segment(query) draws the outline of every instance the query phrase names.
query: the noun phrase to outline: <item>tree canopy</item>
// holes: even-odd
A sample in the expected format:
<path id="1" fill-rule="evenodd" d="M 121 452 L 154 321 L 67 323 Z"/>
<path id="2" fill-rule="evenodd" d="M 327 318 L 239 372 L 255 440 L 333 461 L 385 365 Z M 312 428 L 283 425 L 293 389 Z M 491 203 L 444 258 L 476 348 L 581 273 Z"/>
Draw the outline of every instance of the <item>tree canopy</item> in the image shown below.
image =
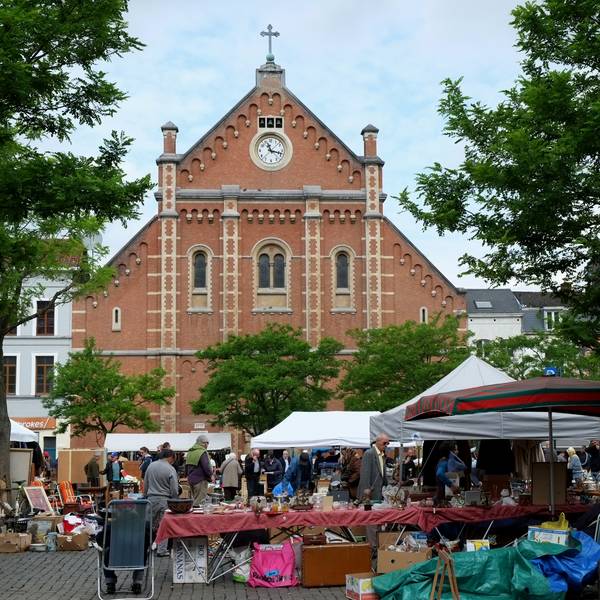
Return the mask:
<path id="1" fill-rule="evenodd" d="M 494 366 L 502 370 L 515 379 L 524 379 L 544 375 L 544 368 L 553 366 L 557 368 L 562 376 L 584 379 L 600 379 L 600 358 L 595 354 L 587 352 L 571 341 L 558 335 L 540 332 L 533 334 L 521 335 L 505 339 L 498 338 L 478 347 L 478 355 Z"/>
<path id="2" fill-rule="evenodd" d="M 114 112 L 127 95 L 108 80 L 99 64 L 143 47 L 142 42 L 128 34 L 125 18 L 128 3 L 123 0 L 38 0 L 9 0 L 0 6 L 0 348 L 6 334 L 16 326 L 41 315 L 33 307 L 33 299 L 43 297 L 46 281 L 60 281 L 64 286 L 54 294 L 44 310 L 53 310 L 55 305 L 101 289 L 110 279 L 113 270 L 100 266 L 107 250 L 92 246 L 90 240 L 110 222 L 117 220 L 123 222 L 137 215 L 137 210 L 150 186 L 149 176 L 128 182 L 121 166 L 132 140 L 122 133 L 113 132 L 93 156 L 78 156 L 68 151 L 40 151 L 40 143 L 51 138 L 60 146 L 79 125 L 93 126 Z M 10 431 L 3 374 L 0 369 L 0 478 L 9 478 L 8 452 Z"/>
<path id="3" fill-rule="evenodd" d="M 406 190 L 399 196 L 400 205 L 428 227 L 435 227 L 439 233 L 459 232 L 483 243 L 485 255 L 481 258 L 466 254 L 460 260 L 466 271 L 499 285 L 515 280 L 557 293 L 590 332 L 587 342 L 597 345 L 600 331 L 600 210 L 600 70 L 600 4 L 595 0 L 545 0 L 541 2 L 527 2 L 512 11 L 518 47 L 521 53 L 521 73 L 511 88 L 503 92 L 504 99 L 493 108 L 472 100 L 462 90 L 462 80 L 445 80 L 439 111 L 446 121 L 444 134 L 464 146 L 464 161 L 455 169 L 436 164 L 417 176 L 417 203 Z"/>
<path id="4" fill-rule="evenodd" d="M 150 409 L 169 404 L 171 398 L 175 397 L 175 388 L 162 386 L 165 370 L 159 368 L 140 375 L 128 375 L 121 373 L 121 364 L 111 357 L 104 357 L 92 338 L 86 341 L 84 351 L 70 353 L 68 362 L 56 366 L 53 378 L 52 393 L 42 401 L 50 415 L 57 418 L 58 425 L 57 432 L 65 432 L 69 426 L 72 436 L 82 436 L 89 432 L 95 432 L 102 441 L 107 433 L 111 433 L 120 428 L 141 429 L 145 431 L 158 431 L 161 426 L 152 418 Z"/>
<path id="5" fill-rule="evenodd" d="M 454 317 L 437 315 L 430 323 L 417 323 L 409 321 L 399 325 L 391 325 L 380 329 L 356 330 L 350 333 L 357 343 L 357 351 L 345 365 L 346 373 L 339 387 L 347 410 L 375 410 L 384 411 L 403 403 L 425 390 L 447 374 L 467 358 L 469 354 L 464 333 L 459 330 L 459 320 Z"/>
<path id="6" fill-rule="evenodd" d="M 295 330 L 291 326 L 270 324 L 258 334 L 232 337 L 226 341 L 200 351 L 195 355 L 204 362 L 210 379 L 200 390 L 200 398 L 192 402 L 193 413 L 213 415 L 212 423 L 222 426 L 229 425 L 236 427 L 254 436 L 276 425 L 293 411 L 316 411 L 324 409 L 334 391 L 326 385 L 339 374 L 340 362 L 335 356 L 342 348 L 342 344 L 330 338 L 323 338 L 318 346 L 314 349 L 303 339 L 301 330 Z"/>

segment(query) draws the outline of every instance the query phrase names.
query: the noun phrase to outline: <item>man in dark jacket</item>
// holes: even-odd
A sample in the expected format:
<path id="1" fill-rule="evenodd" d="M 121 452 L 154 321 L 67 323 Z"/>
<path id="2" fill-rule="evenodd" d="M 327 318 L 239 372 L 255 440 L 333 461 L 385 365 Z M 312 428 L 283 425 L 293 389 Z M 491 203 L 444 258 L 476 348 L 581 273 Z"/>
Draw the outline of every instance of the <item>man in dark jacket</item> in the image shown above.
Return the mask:
<path id="1" fill-rule="evenodd" d="M 587 452 L 589 456 L 589 466 L 591 473 L 592 477 L 596 483 L 600 481 L 600 440 L 592 440 L 589 447 L 587 448 Z"/>
<path id="2" fill-rule="evenodd" d="M 152 455 L 147 447 L 140 447 L 140 470 L 142 478 L 143 479 L 145 475 L 146 470 L 153 461 Z"/>
<path id="3" fill-rule="evenodd" d="M 244 473 L 246 478 L 247 484 L 248 500 L 254 496 L 259 496 L 259 485 L 260 477 L 263 465 L 260 460 L 260 451 L 254 447 L 245 458 L 244 469 Z"/>
<path id="4" fill-rule="evenodd" d="M 382 487 L 387 484 L 387 479 L 385 469 L 385 450 L 389 443 L 389 437 L 385 434 L 379 434 L 371 448 L 365 452 L 362 459 L 360 477 L 357 496 L 360 501 L 363 497 L 366 490 L 370 490 L 370 500 L 378 502 L 382 501 Z"/>

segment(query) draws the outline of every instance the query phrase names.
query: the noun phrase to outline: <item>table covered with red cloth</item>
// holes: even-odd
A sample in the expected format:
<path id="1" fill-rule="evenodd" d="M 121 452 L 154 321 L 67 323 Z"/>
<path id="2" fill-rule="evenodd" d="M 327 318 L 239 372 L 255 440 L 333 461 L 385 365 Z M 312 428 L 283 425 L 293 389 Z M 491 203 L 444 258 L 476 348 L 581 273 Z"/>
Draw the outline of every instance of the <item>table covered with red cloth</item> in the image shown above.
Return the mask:
<path id="1" fill-rule="evenodd" d="M 156 538 L 157 543 L 169 538 L 192 537 L 257 529 L 301 527 L 305 526 L 346 527 L 391 524 L 412 525 L 428 532 L 443 523 L 454 522 L 478 522 L 549 514 L 547 506 L 505 506 L 497 505 L 488 508 L 482 507 L 438 508 L 413 506 L 402 509 L 394 508 L 366 511 L 361 508 L 329 511 L 294 511 L 273 515 L 262 514 L 257 515 L 253 512 L 232 512 L 207 514 L 197 513 L 176 514 L 166 513 L 161 521 Z M 556 507 L 557 515 L 561 512 L 570 513 L 585 512 L 590 506 L 576 504 Z"/>
<path id="2" fill-rule="evenodd" d="M 441 524 L 453 522 L 461 522 L 473 523 L 509 519 L 513 519 L 532 516 L 548 516 L 548 520 L 552 520 L 547 505 L 512 506 L 500 505 L 494 505 L 490 507 L 473 506 L 456 508 L 446 508 L 411 506 L 400 511 L 396 519 L 389 522 L 415 526 L 424 531 L 429 532 Z M 590 505 L 574 504 L 555 507 L 557 516 L 562 512 L 573 514 L 585 512 Z"/>

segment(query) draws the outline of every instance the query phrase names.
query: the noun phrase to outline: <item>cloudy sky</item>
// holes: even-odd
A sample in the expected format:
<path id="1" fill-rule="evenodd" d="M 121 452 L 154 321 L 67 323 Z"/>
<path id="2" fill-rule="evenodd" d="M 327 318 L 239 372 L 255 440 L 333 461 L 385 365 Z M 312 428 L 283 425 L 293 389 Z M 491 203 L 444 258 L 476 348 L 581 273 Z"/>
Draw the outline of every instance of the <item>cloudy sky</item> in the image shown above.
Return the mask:
<path id="1" fill-rule="evenodd" d="M 130 94 L 116 116 L 94 130 L 81 130 L 73 138 L 73 151 L 89 155 L 111 129 L 122 130 L 136 139 L 125 166 L 132 178 L 149 173 L 156 179 L 155 159 L 162 150 L 161 124 L 171 119 L 179 128 L 178 151 L 185 151 L 254 86 L 254 69 L 265 61 L 266 40 L 258 35 L 270 22 L 281 34 L 274 42 L 275 61 L 286 69 L 287 86 L 357 153 L 362 154 L 361 128 L 369 122 L 380 128 L 378 152 L 385 161 L 384 188 L 388 195 L 384 212 L 457 286 L 486 287 L 486 283 L 471 276 L 459 277 L 458 257 L 465 252 L 481 253 L 474 243 L 458 236 L 438 237 L 434 230 L 424 231 L 407 213 L 401 214 L 393 195 L 414 185 L 415 174 L 436 161 L 451 166 L 461 161 L 461 149 L 442 135 L 443 123 L 437 113 L 442 79 L 464 77 L 464 91 L 474 98 L 493 105 L 500 97 L 500 90 L 510 87 L 518 72 L 519 57 L 513 45 L 515 39 L 510 12 L 517 2 L 506 0 L 426 0 L 419 2 L 384 0 L 368 3 L 344 0 L 313 0 L 260 3 L 252 1 L 130 0 L 130 30 L 146 44 L 144 51 L 130 54 L 107 65 L 108 75 Z M 127 231 L 116 225 L 105 232 L 104 241 L 115 252 L 157 210 L 152 194 L 148 195 L 140 221 L 129 225 Z"/>

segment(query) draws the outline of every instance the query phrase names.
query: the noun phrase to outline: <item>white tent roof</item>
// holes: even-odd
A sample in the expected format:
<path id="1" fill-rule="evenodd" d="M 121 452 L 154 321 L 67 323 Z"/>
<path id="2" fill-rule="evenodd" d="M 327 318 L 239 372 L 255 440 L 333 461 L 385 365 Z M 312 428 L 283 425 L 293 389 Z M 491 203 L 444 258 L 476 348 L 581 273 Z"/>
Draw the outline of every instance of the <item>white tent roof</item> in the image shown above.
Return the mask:
<path id="1" fill-rule="evenodd" d="M 10 420 L 11 429 L 10 432 L 10 442 L 27 442 L 38 441 L 38 437 L 37 433 L 27 428 L 21 424 L 11 419 Z"/>
<path id="2" fill-rule="evenodd" d="M 373 440 L 378 433 L 386 432 L 392 440 L 404 442 L 421 439 L 548 439 L 548 420 L 546 413 L 528 412 L 513 412 L 483 413 L 471 415 L 434 418 L 409 422 L 404 421 L 405 410 L 407 406 L 416 402 L 423 396 L 480 386 L 513 381 L 509 376 L 475 356 L 470 356 L 454 370 L 428 389 L 401 405 L 372 418 L 370 422 L 370 432 Z M 553 419 L 554 436 L 558 439 L 565 438 L 587 440 L 600 436 L 600 419 L 596 419 L 568 414 L 554 414 Z"/>
<path id="3" fill-rule="evenodd" d="M 209 443 L 208 450 L 217 450 L 231 448 L 231 434 L 226 432 L 212 433 L 208 433 L 197 431 L 189 433 L 171 433 L 167 432 L 157 433 L 117 433 L 107 434 L 104 445 L 107 451 L 112 452 L 137 451 L 140 447 L 144 446 L 148 448 L 152 451 L 165 442 L 169 442 L 173 451 L 186 451 L 193 446 L 197 438 L 201 433 L 205 433 L 209 439 Z"/>
<path id="4" fill-rule="evenodd" d="M 376 411 L 325 411 L 321 412 L 294 412 L 276 426 L 258 436 L 252 438 L 251 446 L 259 449 L 308 448 L 337 446 L 361 448 L 369 447 L 370 443 L 369 434 L 369 421 L 370 417 L 381 414 Z"/>

